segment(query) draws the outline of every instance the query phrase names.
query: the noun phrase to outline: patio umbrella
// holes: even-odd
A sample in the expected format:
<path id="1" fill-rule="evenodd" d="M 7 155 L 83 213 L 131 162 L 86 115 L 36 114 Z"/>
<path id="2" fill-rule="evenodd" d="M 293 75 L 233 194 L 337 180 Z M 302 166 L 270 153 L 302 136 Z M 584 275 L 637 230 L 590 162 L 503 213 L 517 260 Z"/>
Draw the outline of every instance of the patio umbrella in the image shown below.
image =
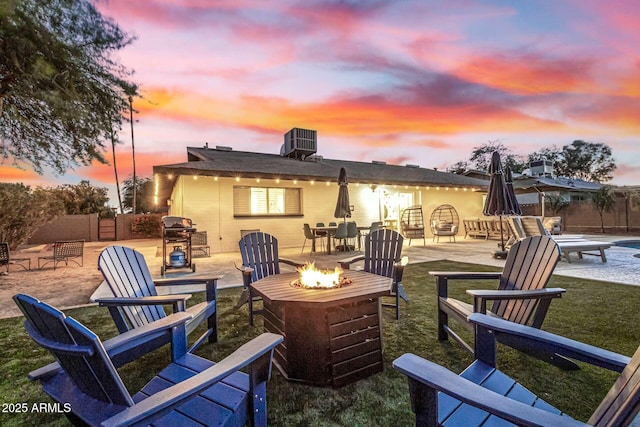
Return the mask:
<path id="1" fill-rule="evenodd" d="M 514 215 L 522 215 L 522 214 L 515 192 L 513 185 L 513 180 L 511 168 L 507 166 L 505 169 L 505 182 L 507 189 L 507 191 L 511 205 L 512 210 Z"/>
<path id="2" fill-rule="evenodd" d="M 491 161 L 489 167 L 490 180 L 489 187 L 483 211 L 483 214 L 487 216 L 499 216 L 500 220 L 501 246 L 501 251 L 493 255 L 496 257 L 506 257 L 504 241 L 502 221 L 502 215 L 506 215 L 519 214 L 519 207 L 514 197 L 510 198 L 499 154 L 497 151 L 493 152 Z M 515 201 L 516 207 L 512 206 Z"/>
<path id="3" fill-rule="evenodd" d="M 346 171 L 343 166 L 340 170 L 338 181 L 339 186 L 339 190 L 337 202 L 336 207 L 334 214 L 334 218 L 343 218 L 344 222 L 346 222 L 346 218 L 350 218 L 351 216 L 350 204 Z"/>
<path id="4" fill-rule="evenodd" d="M 346 218 L 351 217 L 350 202 L 349 197 L 347 176 L 345 168 L 341 167 L 338 180 L 339 188 L 338 198 L 334 215 L 335 218 L 343 218 L 343 220 L 346 224 Z M 343 240 L 343 247 L 346 248 L 346 240 Z"/>

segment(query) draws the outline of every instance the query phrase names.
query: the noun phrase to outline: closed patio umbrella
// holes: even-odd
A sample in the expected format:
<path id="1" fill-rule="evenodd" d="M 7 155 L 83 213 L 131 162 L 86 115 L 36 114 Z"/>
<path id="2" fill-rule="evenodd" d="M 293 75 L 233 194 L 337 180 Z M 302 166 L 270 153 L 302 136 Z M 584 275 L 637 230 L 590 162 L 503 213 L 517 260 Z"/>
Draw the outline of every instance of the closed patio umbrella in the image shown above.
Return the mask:
<path id="1" fill-rule="evenodd" d="M 501 246 L 501 250 L 493 255 L 497 258 L 506 257 L 502 221 L 502 215 L 507 215 L 520 214 L 520 209 L 515 196 L 511 197 L 508 190 L 499 154 L 496 150 L 493 152 L 491 161 L 489 167 L 490 180 L 489 187 L 483 211 L 483 214 L 487 216 L 499 216 L 500 220 Z"/>
<path id="2" fill-rule="evenodd" d="M 343 218 L 343 220 L 346 224 L 346 218 L 350 218 L 351 216 L 350 204 L 348 188 L 348 183 L 346 171 L 344 167 L 341 167 L 338 180 L 339 188 L 338 198 L 334 215 L 335 218 Z M 346 249 L 346 241 L 343 240 L 343 248 Z"/>
<path id="3" fill-rule="evenodd" d="M 522 214 L 515 192 L 513 185 L 513 178 L 511 169 L 507 166 L 505 169 L 505 182 L 507 189 L 507 191 L 511 205 L 511 208 L 513 212 L 513 215 L 522 215 Z"/>

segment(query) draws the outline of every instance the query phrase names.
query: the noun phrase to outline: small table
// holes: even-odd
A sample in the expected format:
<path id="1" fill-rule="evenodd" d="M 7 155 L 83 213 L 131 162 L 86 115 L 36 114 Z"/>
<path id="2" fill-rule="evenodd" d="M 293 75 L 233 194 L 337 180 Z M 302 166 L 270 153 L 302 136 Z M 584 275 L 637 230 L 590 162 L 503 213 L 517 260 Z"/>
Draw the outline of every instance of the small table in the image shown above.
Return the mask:
<path id="1" fill-rule="evenodd" d="M 264 327 L 266 331 L 283 335 L 286 339 L 275 350 L 274 363 L 280 372 L 289 380 L 312 385 L 340 387 L 382 371 L 382 355 L 381 314 L 379 297 L 389 295 L 392 283 L 390 278 L 360 271 L 348 271 L 345 276 L 352 280 L 352 284 L 336 289 L 304 289 L 295 287 L 289 284 L 300 276 L 297 272 L 272 275 L 251 284 L 252 294 L 261 296 L 264 304 Z"/>

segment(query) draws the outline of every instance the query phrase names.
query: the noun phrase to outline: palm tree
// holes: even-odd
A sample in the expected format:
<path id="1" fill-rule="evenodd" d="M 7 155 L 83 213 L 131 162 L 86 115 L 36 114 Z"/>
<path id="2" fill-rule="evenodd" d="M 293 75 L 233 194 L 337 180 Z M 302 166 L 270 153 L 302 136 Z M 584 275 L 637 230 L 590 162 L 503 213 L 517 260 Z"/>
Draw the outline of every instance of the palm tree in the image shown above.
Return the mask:
<path id="1" fill-rule="evenodd" d="M 601 223 L 601 232 L 604 233 L 604 221 L 603 216 L 605 212 L 611 212 L 615 204 L 615 197 L 609 186 L 602 186 L 597 192 L 592 195 L 592 202 L 595 207 L 598 211 L 600 217 Z"/>

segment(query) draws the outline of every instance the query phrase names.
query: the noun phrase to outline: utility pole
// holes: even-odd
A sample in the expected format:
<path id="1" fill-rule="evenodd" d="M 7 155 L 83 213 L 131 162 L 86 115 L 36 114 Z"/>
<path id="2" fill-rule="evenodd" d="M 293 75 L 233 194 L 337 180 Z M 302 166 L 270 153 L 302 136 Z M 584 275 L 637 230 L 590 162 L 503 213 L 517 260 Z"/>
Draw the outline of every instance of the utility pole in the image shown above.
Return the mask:
<path id="1" fill-rule="evenodd" d="M 133 164 L 133 173 L 132 184 L 133 188 L 132 197 L 132 213 L 136 214 L 137 185 L 136 178 L 136 172 L 135 151 L 134 136 L 133 113 L 132 100 L 132 96 L 129 96 L 130 117 L 131 135 L 132 146 Z"/>
<path id="2" fill-rule="evenodd" d="M 118 205 L 121 213 L 125 213 L 123 211 L 122 201 L 118 176 L 118 173 L 116 163 L 116 151 L 115 147 L 117 142 L 112 128 L 111 133 L 112 152 L 113 158 L 113 163 L 116 186 L 118 198 Z"/>

